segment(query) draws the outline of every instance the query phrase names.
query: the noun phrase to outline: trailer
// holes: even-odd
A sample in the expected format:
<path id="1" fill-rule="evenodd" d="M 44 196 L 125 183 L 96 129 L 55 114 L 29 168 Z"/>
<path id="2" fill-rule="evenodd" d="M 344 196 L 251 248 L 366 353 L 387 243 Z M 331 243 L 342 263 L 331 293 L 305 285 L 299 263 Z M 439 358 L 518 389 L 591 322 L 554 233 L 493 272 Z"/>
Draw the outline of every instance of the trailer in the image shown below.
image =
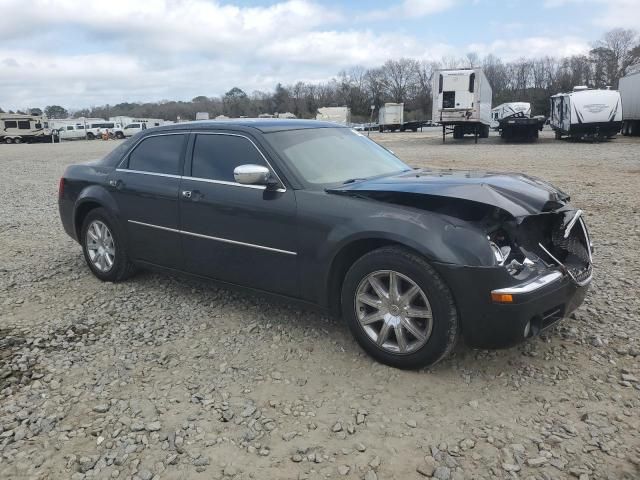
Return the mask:
<path id="1" fill-rule="evenodd" d="M 389 132 L 402 131 L 400 132 L 410 131 L 417 132 L 419 128 L 421 128 L 425 122 L 421 121 L 414 121 L 404 122 L 404 103 L 385 103 L 383 107 L 380 107 L 378 119 L 378 128 L 380 132 L 391 131 Z"/>
<path id="2" fill-rule="evenodd" d="M 622 134 L 626 136 L 631 135 L 640 136 L 640 70 L 623 77 L 619 81 L 619 91 L 622 103 Z"/>
<path id="3" fill-rule="evenodd" d="M 503 139 L 507 141 L 517 139 L 530 141 L 538 138 L 538 132 L 542 130 L 546 119 L 544 116 L 531 116 L 531 105 L 527 102 L 510 102 L 499 105 L 491 110 L 491 127 L 498 131 Z"/>
<path id="4" fill-rule="evenodd" d="M 338 107 L 322 107 L 317 110 L 316 120 L 332 122 L 344 125 L 349 125 L 351 122 L 351 111 L 349 107 L 343 106 Z"/>
<path id="5" fill-rule="evenodd" d="M 454 139 L 460 139 L 467 134 L 473 134 L 477 143 L 477 138 L 488 138 L 491 119 L 492 87 L 481 68 L 468 69 L 440 70 L 435 72 L 432 85 L 433 97 L 432 121 L 436 121 L 442 125 L 443 144 L 447 135 L 452 134 Z"/>
<path id="6" fill-rule="evenodd" d="M 49 142 L 56 141 L 55 135 L 52 135 L 52 131 L 47 127 L 43 118 L 38 116 L 29 115 L 0 113 L 0 143 L 12 144 L 44 142 Z"/>
<path id="7" fill-rule="evenodd" d="M 556 140 L 562 138 L 599 140 L 607 138 L 613 138 L 620 130 L 622 123 L 622 103 L 619 91 L 604 89 L 592 89 L 582 86 L 574 87 L 572 92 L 553 95 L 550 100 L 550 124 L 555 133 Z"/>

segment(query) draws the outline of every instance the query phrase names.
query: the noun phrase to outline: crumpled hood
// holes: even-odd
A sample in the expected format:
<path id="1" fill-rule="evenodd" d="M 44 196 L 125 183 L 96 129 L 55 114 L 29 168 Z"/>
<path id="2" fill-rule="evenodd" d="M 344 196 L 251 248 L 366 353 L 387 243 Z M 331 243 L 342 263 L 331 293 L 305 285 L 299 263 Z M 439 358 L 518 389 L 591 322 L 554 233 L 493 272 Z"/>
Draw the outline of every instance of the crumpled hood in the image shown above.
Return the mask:
<path id="1" fill-rule="evenodd" d="M 327 190 L 332 193 L 397 192 L 462 199 L 498 207 L 506 211 L 516 218 L 539 213 L 555 208 L 569 201 L 569 196 L 545 181 L 521 174 L 497 173 L 476 171 L 433 170 L 421 169 L 395 175 L 354 182 Z"/>

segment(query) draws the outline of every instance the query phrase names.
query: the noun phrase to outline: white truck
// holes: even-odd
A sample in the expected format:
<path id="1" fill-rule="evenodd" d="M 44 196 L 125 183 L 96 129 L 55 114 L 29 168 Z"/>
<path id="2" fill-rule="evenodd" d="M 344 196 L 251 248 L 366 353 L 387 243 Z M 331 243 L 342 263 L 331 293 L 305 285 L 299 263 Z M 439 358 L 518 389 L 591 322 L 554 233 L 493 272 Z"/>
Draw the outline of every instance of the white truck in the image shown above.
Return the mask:
<path id="1" fill-rule="evenodd" d="M 499 105 L 491 110 L 491 127 L 499 131 L 502 138 L 508 141 L 513 139 L 528 140 L 533 140 L 538 138 L 538 132 L 542 130 L 546 119 L 544 116 L 531 116 L 531 104 L 527 102 L 507 102 Z"/>
<path id="2" fill-rule="evenodd" d="M 614 90 L 604 89 L 590 89 L 584 86 L 578 86 L 568 93 L 561 93 L 551 96 L 550 115 L 550 124 L 555 133 L 555 138 L 560 139 L 564 136 L 574 139 L 585 139 L 598 140 L 606 138 L 613 138 L 620 130 L 622 123 L 622 103 L 620 93 Z"/>
<path id="3" fill-rule="evenodd" d="M 147 129 L 147 123 L 145 122 L 138 122 L 134 123 L 131 123 L 125 126 L 123 130 L 123 133 L 124 137 L 130 137 L 136 134 L 137 133 Z"/>
<path id="4" fill-rule="evenodd" d="M 208 120 L 210 119 L 209 114 L 208 112 L 197 112 L 195 116 L 195 120 L 197 121 L 204 120 Z"/>
<path id="5" fill-rule="evenodd" d="M 71 125 L 73 124 L 68 124 L 64 126 L 59 126 L 57 130 L 60 140 L 66 140 L 87 139 L 87 132 L 83 124 L 79 124 Z"/>
<path id="6" fill-rule="evenodd" d="M 629 135 L 640 135 L 640 70 L 623 77 L 619 80 L 619 91 L 622 102 L 622 134 L 626 136 Z"/>
<path id="7" fill-rule="evenodd" d="M 19 114 L 0 113 L 0 143 L 13 144 L 56 141 L 52 132 L 47 126 L 45 120 L 38 116 Z"/>
<path id="8" fill-rule="evenodd" d="M 488 138 L 491 119 L 492 87 L 481 68 L 468 69 L 440 70 L 435 72 L 432 85 L 433 99 L 432 121 L 442 124 L 443 143 L 447 134 L 453 134 L 453 139 L 461 139 L 466 134 L 474 134 L 476 143 L 478 137 Z"/>
<path id="9" fill-rule="evenodd" d="M 322 107 L 317 110 L 316 120 L 332 122 L 344 125 L 349 125 L 351 122 L 351 112 L 350 108 L 345 106 L 339 107 Z"/>
<path id="10" fill-rule="evenodd" d="M 115 122 L 102 120 L 104 121 L 94 122 L 87 124 L 87 138 L 91 140 L 96 138 L 100 138 L 105 132 L 109 133 L 110 137 L 114 137 L 120 139 L 125 137 L 123 128 L 121 124 Z"/>

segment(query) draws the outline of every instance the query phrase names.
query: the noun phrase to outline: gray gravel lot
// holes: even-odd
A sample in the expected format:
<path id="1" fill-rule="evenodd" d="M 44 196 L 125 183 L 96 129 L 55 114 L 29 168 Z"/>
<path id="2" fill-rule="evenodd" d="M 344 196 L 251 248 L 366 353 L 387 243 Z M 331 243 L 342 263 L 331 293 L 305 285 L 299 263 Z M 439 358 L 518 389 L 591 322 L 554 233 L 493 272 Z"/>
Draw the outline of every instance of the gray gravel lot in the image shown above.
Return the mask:
<path id="1" fill-rule="evenodd" d="M 89 273 L 79 247 L 62 231 L 57 212 L 57 182 L 66 165 L 102 156 L 118 142 L 71 142 L 58 145 L 0 145 L 1 186 L 0 191 L 0 478 L 241 479 L 389 478 L 640 479 L 640 138 L 621 137 L 603 144 L 556 142 L 547 131 L 536 144 L 505 144 L 495 136 L 474 145 L 471 138 L 442 145 L 438 131 L 371 135 L 410 164 L 459 169 L 521 171 L 546 178 L 572 195 L 573 204 L 583 209 L 596 247 L 594 283 L 584 306 L 555 329 L 515 349 L 487 352 L 459 346 L 452 356 L 430 370 L 405 373 L 376 363 L 363 354 L 340 321 L 260 297 L 181 278 L 142 273 L 123 284 L 101 283 Z"/>

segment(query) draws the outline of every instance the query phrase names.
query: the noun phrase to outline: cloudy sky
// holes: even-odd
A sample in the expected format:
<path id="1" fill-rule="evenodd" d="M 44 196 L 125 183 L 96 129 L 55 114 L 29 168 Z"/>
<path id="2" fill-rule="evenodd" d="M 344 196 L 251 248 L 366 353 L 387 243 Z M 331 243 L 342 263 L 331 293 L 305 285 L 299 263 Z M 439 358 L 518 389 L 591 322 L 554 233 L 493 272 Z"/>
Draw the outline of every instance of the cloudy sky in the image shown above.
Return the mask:
<path id="1" fill-rule="evenodd" d="M 199 95 L 216 96 L 236 85 L 248 92 L 258 89 L 271 90 L 277 82 L 328 80 L 342 69 L 355 65 L 376 66 L 388 58 L 407 56 L 427 60 L 474 51 L 481 55 L 492 53 L 509 60 L 520 56 L 567 55 L 586 52 L 591 42 L 613 27 L 638 28 L 640 24 L 640 0 L 369 0 L 365 1 L 311 0 L 105 0 L 0 0 L 0 106 L 6 110 L 59 104 L 73 108 L 126 101 L 187 100 Z"/>

